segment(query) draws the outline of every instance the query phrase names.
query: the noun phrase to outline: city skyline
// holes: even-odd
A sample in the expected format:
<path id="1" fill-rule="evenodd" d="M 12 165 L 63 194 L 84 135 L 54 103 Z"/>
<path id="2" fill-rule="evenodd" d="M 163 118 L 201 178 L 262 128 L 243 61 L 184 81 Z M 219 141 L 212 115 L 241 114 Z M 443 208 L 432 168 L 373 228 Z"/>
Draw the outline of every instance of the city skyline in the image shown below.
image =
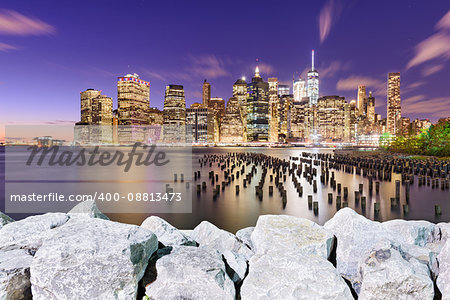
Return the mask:
<path id="1" fill-rule="evenodd" d="M 315 49 L 315 64 L 320 76 L 320 96 L 334 95 L 343 96 L 349 101 L 357 98 L 358 85 L 366 85 L 367 92 L 372 91 L 376 100 L 376 112 L 386 117 L 387 81 L 386 74 L 390 72 L 402 72 L 401 94 L 402 114 L 411 118 L 428 118 L 433 121 L 446 116 L 450 110 L 449 87 L 445 82 L 450 76 L 448 67 L 450 31 L 450 14 L 446 1 L 438 1 L 431 7 L 425 3 L 398 2 L 394 3 L 382 1 L 376 5 L 368 3 L 339 1 L 327 1 L 303 4 L 303 11 L 293 9 L 297 4 L 293 2 L 280 3 L 275 14 L 266 22 L 263 17 L 270 12 L 263 1 L 257 8 L 251 3 L 240 3 L 240 9 L 254 12 L 234 22 L 225 22 L 231 8 L 211 3 L 211 15 L 206 14 L 207 26 L 184 14 L 198 14 L 200 2 L 189 4 L 178 2 L 167 4 L 144 2 L 134 2 L 122 11 L 116 3 L 111 4 L 104 13 L 99 2 L 85 7 L 69 7 L 64 12 L 59 3 L 50 1 L 41 6 L 31 2 L 16 3 L 6 1 L 0 12 L 0 61 L 2 68 L 0 75 L 0 92 L 2 96 L 2 109 L 0 113 L 0 125 L 19 123 L 68 123 L 79 121 L 79 93 L 89 88 L 102 90 L 102 94 L 112 98 L 117 108 L 116 80 L 127 73 L 139 73 L 142 79 L 150 82 L 150 106 L 162 109 L 165 87 L 170 84 L 184 85 L 187 105 L 202 101 L 202 83 L 205 78 L 211 85 L 211 97 L 220 97 L 227 101 L 232 95 L 232 83 L 242 76 L 250 78 L 257 63 L 263 78 L 278 77 L 280 85 L 288 84 L 292 90 L 292 74 L 306 80 L 306 74 L 310 69 L 310 50 Z M 254 22 L 260 23 L 260 32 L 255 31 L 253 38 L 257 39 L 264 34 L 273 33 L 280 42 L 275 48 L 268 42 L 258 46 L 248 42 L 246 32 Z M 382 14 L 384 22 L 371 24 L 357 13 Z M 167 12 L 166 18 L 175 24 L 165 27 L 159 24 L 158 10 Z M 134 38 L 135 44 L 116 43 L 127 34 Z M 122 17 L 122 22 L 100 22 L 110 15 Z M 188 41 L 180 50 L 169 46 L 181 41 Z M 60 14 L 50 14 L 49 5 L 61 10 Z M 190 29 L 179 27 L 184 22 L 190 22 Z M 239 44 L 222 47 L 232 40 Z M 76 18 L 77 13 L 83 16 L 83 22 Z M 297 33 L 300 39 L 292 39 L 293 33 Z M 148 27 L 148 38 L 142 36 Z M 360 27 L 350 26 L 352 22 L 358 23 Z M 291 11 L 298 11 L 296 17 Z M 164 46 L 157 43 L 168 42 Z"/>

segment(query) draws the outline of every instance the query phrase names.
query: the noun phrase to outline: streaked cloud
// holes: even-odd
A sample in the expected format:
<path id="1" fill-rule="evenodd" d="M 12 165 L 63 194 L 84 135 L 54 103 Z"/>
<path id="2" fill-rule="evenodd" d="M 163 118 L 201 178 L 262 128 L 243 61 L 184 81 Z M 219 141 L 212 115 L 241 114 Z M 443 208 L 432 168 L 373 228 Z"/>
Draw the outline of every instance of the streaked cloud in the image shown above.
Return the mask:
<path id="1" fill-rule="evenodd" d="M 265 74 L 269 76 L 274 76 L 275 69 L 272 65 L 262 62 L 258 62 L 257 64 L 259 68 L 259 70 L 261 74 Z"/>
<path id="2" fill-rule="evenodd" d="M 428 115 L 435 118 L 448 117 L 448 111 L 450 111 L 450 97 L 438 97 L 425 100 L 425 99 L 418 100 L 418 98 L 411 98 L 407 99 L 403 102 L 408 105 L 402 105 L 402 114 L 415 114 Z"/>
<path id="3" fill-rule="evenodd" d="M 419 94 L 421 95 L 417 95 L 407 98 L 401 102 L 403 102 L 403 104 L 409 104 L 407 105 L 411 104 L 424 100 L 426 98 L 425 95 Z"/>
<path id="4" fill-rule="evenodd" d="M 349 69 L 350 64 L 348 63 L 343 63 L 339 61 L 333 61 L 329 64 L 318 68 L 319 74 L 321 78 L 327 78 L 332 77 L 342 71 L 345 70 Z"/>
<path id="5" fill-rule="evenodd" d="M 193 75 L 202 76 L 206 78 L 212 79 L 216 78 L 231 75 L 225 68 L 225 62 L 221 59 L 214 55 L 211 54 L 207 55 L 201 55 L 199 56 L 189 55 L 188 58 L 192 64 L 186 68 L 186 71 Z"/>
<path id="6" fill-rule="evenodd" d="M 443 69 L 443 66 L 441 65 L 432 65 L 434 66 L 429 66 L 425 67 L 422 71 L 422 75 L 426 77 L 434 74 L 438 72 Z"/>
<path id="7" fill-rule="evenodd" d="M 333 26 L 339 18 L 342 10 L 342 4 L 337 0 L 328 0 L 322 8 L 318 17 L 319 27 L 320 42 L 323 43 L 328 36 Z"/>
<path id="8" fill-rule="evenodd" d="M 427 82 L 424 81 L 418 81 L 414 82 L 410 84 L 405 86 L 403 89 L 404 92 L 408 92 L 422 86 Z"/>
<path id="9" fill-rule="evenodd" d="M 441 19 L 435 26 L 438 31 L 432 35 L 415 46 L 415 54 L 413 58 L 409 61 L 407 65 L 407 69 L 414 67 L 431 60 L 439 58 L 446 60 L 450 59 L 450 9 Z"/>
<path id="10" fill-rule="evenodd" d="M 351 76 L 346 78 L 338 80 L 336 86 L 336 90 L 341 91 L 353 91 L 357 91 L 359 85 L 365 85 L 367 92 L 372 91 L 374 96 L 379 97 L 385 97 L 387 93 L 386 81 L 381 80 L 377 78 L 366 76 Z M 381 101 L 377 101 L 378 105 Z"/>
<path id="11" fill-rule="evenodd" d="M 53 26 L 46 23 L 36 18 L 26 16 L 15 11 L 11 10 L 0 10 L 0 34 L 9 35 L 19 35 L 23 36 L 30 35 L 44 35 L 53 34 L 57 31 Z"/>
<path id="12" fill-rule="evenodd" d="M 17 47 L 12 45 L 0 42 L 0 51 L 5 52 L 12 50 L 14 50 L 18 49 Z"/>

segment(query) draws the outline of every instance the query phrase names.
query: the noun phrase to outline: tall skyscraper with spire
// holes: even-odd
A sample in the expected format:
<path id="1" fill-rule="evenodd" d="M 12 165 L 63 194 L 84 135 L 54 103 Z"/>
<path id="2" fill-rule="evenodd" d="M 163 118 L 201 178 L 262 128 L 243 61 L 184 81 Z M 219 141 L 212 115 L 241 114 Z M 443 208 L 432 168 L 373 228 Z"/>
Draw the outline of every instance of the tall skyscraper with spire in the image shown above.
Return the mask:
<path id="1" fill-rule="evenodd" d="M 251 82 L 247 86 L 247 97 L 246 101 L 247 105 L 247 131 L 246 133 L 248 142 L 257 141 L 268 141 L 269 135 L 269 84 L 263 80 L 263 79 L 260 75 L 258 66 L 256 67 L 254 76 Z"/>
<path id="2" fill-rule="evenodd" d="M 312 105 L 316 105 L 319 97 L 319 74 L 316 69 L 315 71 L 314 64 L 314 50 L 312 50 L 312 66 L 311 70 L 307 73 L 307 94 L 309 98 L 309 104 Z"/>

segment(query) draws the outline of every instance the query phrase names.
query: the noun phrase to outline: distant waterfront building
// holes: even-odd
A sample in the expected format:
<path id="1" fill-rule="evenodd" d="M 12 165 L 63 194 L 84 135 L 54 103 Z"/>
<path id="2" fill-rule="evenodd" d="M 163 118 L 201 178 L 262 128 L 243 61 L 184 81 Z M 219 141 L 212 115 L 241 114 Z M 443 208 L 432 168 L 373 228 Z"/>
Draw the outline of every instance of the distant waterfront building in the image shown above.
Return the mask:
<path id="1" fill-rule="evenodd" d="M 291 95 L 282 95 L 279 100 L 278 123 L 278 141 L 286 142 L 287 140 L 290 136 L 291 126 L 290 128 L 291 120 L 291 106 L 294 101 L 293 100 L 293 96 Z"/>
<path id="2" fill-rule="evenodd" d="M 309 101 L 310 105 L 314 105 L 318 103 L 317 102 L 319 97 L 319 75 L 318 71 L 314 69 L 314 50 L 312 50 L 312 66 L 311 70 L 307 73 L 307 96 L 309 97 Z"/>
<path id="3" fill-rule="evenodd" d="M 290 94 L 290 86 L 288 85 L 278 84 L 278 94 L 279 96 L 288 95 Z"/>
<path id="4" fill-rule="evenodd" d="M 279 91 L 278 80 L 277 78 L 268 78 L 269 94 L 269 107 L 268 111 L 269 123 L 269 142 L 278 142 L 279 128 L 279 121 L 280 123 L 279 116 L 280 103 L 279 99 L 280 97 L 278 94 Z"/>
<path id="5" fill-rule="evenodd" d="M 209 84 L 206 80 L 206 78 L 203 83 L 202 92 L 202 103 L 204 107 L 208 107 L 209 106 L 209 102 L 211 98 L 211 87 L 210 82 Z"/>
<path id="6" fill-rule="evenodd" d="M 211 143 L 214 141 L 214 114 L 212 109 L 205 107 L 203 105 L 191 107 L 186 109 L 186 128 L 192 131 L 192 140 L 193 142 L 202 144 Z"/>
<path id="7" fill-rule="evenodd" d="M 289 118 L 290 126 L 290 140 L 296 142 L 296 141 L 301 142 L 308 140 L 312 132 L 313 115 L 313 111 L 308 99 L 304 99 L 299 102 L 293 102 L 291 106 L 290 119 Z"/>
<path id="8" fill-rule="evenodd" d="M 150 83 L 140 79 L 139 75 L 135 74 L 129 74 L 118 78 L 117 86 L 118 96 L 118 107 L 119 125 L 148 125 L 148 111 L 150 106 L 149 93 L 150 93 L 149 89 Z"/>
<path id="9" fill-rule="evenodd" d="M 149 125 L 162 125 L 164 122 L 164 116 L 163 111 L 162 111 L 155 107 L 151 107 L 150 109 L 149 107 Z"/>
<path id="10" fill-rule="evenodd" d="M 387 132 L 394 135 L 398 133 L 401 129 L 401 109 L 400 86 L 400 73 L 388 73 L 387 100 Z"/>
<path id="11" fill-rule="evenodd" d="M 299 79 L 293 81 L 293 91 L 294 101 L 297 102 L 301 101 L 303 98 L 308 96 L 306 90 L 306 84 L 305 80 L 301 79 Z"/>
<path id="12" fill-rule="evenodd" d="M 254 76 L 251 83 L 248 84 L 247 88 L 248 92 L 247 97 L 247 142 L 260 141 L 268 141 L 269 136 L 269 99 L 268 95 L 269 87 L 268 83 L 263 81 L 259 73 L 259 68 L 256 67 Z"/>
<path id="13" fill-rule="evenodd" d="M 222 119 L 225 113 L 225 102 L 223 98 L 215 97 L 210 99 L 208 107 L 212 109 L 214 113 L 214 142 L 219 142 L 220 134 L 220 128 Z"/>
<path id="14" fill-rule="evenodd" d="M 247 133 L 246 135 L 247 123 L 247 84 L 245 80 L 245 77 L 241 77 L 243 78 L 239 79 L 234 83 L 233 88 L 233 97 L 237 99 L 239 105 L 241 116 L 241 117 L 243 124 L 243 132 L 244 142 L 246 141 Z"/>
<path id="15" fill-rule="evenodd" d="M 412 123 L 411 125 L 413 133 L 417 135 L 418 134 L 419 134 L 424 130 L 429 128 L 432 124 L 428 119 L 415 119 Z"/>
<path id="16" fill-rule="evenodd" d="M 92 89 L 88 89 L 80 93 L 81 111 L 81 118 L 80 122 L 76 123 L 75 134 L 75 139 L 82 143 L 111 143 L 113 140 L 113 102 L 112 98 L 101 94 L 101 91 Z"/>
<path id="17" fill-rule="evenodd" d="M 183 141 L 185 136 L 186 114 L 186 105 L 185 98 L 184 89 L 182 85 L 175 85 L 171 84 L 171 85 L 166 86 L 163 112 L 164 118 L 164 140 L 170 142 L 174 142 Z"/>
<path id="18" fill-rule="evenodd" d="M 359 85 L 358 87 L 357 102 L 357 106 L 359 115 L 367 116 L 367 98 L 366 89 L 365 85 Z"/>
<path id="19" fill-rule="evenodd" d="M 367 100 L 367 117 L 370 123 L 373 124 L 376 122 L 375 109 L 375 99 L 370 90 Z"/>
<path id="20" fill-rule="evenodd" d="M 325 96 L 318 99 L 317 108 L 317 123 L 318 133 L 323 140 L 332 141 L 343 141 L 345 138 L 345 114 L 347 102 L 346 102 L 344 97 L 334 96 Z"/>
<path id="21" fill-rule="evenodd" d="M 232 96 L 228 101 L 225 112 L 224 116 L 220 125 L 220 142 L 227 143 L 240 143 L 244 142 L 244 134 L 243 121 L 241 115 L 238 99 Z"/>
<path id="22" fill-rule="evenodd" d="M 112 125 L 112 119 L 113 103 L 112 98 L 101 94 L 101 91 L 96 90 L 92 89 L 88 89 L 80 93 L 81 111 L 81 123 L 89 125 Z"/>
<path id="23" fill-rule="evenodd" d="M 402 136 L 406 136 L 410 133 L 411 125 L 410 118 L 406 117 L 402 117 L 401 120 L 401 132 L 400 132 Z"/>

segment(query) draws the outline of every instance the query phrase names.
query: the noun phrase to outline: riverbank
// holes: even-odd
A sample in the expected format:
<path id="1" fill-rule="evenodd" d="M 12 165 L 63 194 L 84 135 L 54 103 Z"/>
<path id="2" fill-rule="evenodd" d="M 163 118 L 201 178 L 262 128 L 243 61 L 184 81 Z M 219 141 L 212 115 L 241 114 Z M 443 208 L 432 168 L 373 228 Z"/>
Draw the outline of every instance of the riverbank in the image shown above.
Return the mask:
<path id="1" fill-rule="evenodd" d="M 368 220 L 349 208 L 342 208 L 323 227 L 306 219 L 283 215 L 261 215 L 253 227 L 242 228 L 234 234 L 223 230 L 204 220 L 191 231 L 179 230 L 160 218 L 153 216 L 148 218 L 139 226 L 113 222 L 100 212 L 93 202 L 83 202 L 67 213 L 50 213 L 15 221 L 0 213 L 0 298 L 13 299 L 213 299 L 352 299 L 357 296 L 366 299 L 390 299 L 412 297 L 416 299 L 438 299 L 442 295 L 450 295 L 450 223 L 435 224 L 424 221 L 393 220 L 381 223 Z"/>

